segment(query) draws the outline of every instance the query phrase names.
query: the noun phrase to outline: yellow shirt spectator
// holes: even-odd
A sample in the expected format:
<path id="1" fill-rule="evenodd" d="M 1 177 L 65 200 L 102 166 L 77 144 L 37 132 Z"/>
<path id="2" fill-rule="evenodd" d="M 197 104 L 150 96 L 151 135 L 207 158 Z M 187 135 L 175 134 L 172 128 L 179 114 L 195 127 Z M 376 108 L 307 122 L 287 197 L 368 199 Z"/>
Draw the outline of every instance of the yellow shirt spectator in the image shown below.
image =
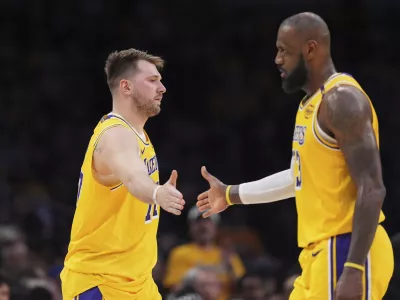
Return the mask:
<path id="1" fill-rule="evenodd" d="M 244 275 L 245 269 L 239 256 L 235 253 L 229 252 L 214 244 L 218 219 L 214 218 L 203 219 L 199 216 L 196 206 L 189 211 L 190 231 L 193 241 L 192 243 L 184 244 L 173 249 L 170 254 L 168 259 L 166 273 L 163 283 L 166 288 L 174 288 L 179 285 L 187 272 L 194 267 L 203 265 L 206 266 L 215 266 L 220 275 L 219 277 L 222 285 L 222 296 L 217 300 L 225 300 L 229 299 L 232 286 L 236 280 Z"/>

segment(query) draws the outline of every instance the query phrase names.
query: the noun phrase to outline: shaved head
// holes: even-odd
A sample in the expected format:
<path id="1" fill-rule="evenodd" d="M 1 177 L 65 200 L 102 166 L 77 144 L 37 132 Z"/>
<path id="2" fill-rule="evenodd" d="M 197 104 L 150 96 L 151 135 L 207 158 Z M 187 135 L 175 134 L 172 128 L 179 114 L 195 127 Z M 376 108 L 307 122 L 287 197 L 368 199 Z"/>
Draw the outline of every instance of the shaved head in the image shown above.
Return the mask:
<path id="1" fill-rule="evenodd" d="M 313 74 L 318 74 L 324 71 L 324 66 L 331 62 L 330 43 L 331 41 L 329 28 L 323 19 L 314 13 L 304 12 L 292 16 L 284 20 L 280 25 L 276 44 L 278 51 L 275 60 L 277 66 L 281 73 L 282 82 L 282 86 L 285 92 L 292 93 L 301 89 L 305 90 L 314 76 Z"/>
<path id="2" fill-rule="evenodd" d="M 330 32 L 328 27 L 325 21 L 321 17 L 316 14 L 309 12 L 304 12 L 292 16 L 284 20 L 281 24 L 280 28 L 287 26 L 288 27 L 292 27 L 304 40 L 308 40 L 312 39 L 329 47 L 330 45 Z"/>

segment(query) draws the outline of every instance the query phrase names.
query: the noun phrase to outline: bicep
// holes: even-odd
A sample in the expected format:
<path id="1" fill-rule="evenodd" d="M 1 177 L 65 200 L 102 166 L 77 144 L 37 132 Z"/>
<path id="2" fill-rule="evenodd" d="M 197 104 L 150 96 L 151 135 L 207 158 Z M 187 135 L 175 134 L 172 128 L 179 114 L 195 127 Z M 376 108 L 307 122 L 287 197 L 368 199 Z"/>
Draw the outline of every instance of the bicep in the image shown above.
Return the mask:
<path id="1" fill-rule="evenodd" d="M 101 143 L 103 157 L 103 162 L 107 167 L 119 180 L 125 184 L 127 182 L 138 172 L 145 172 L 145 167 L 139 155 L 139 146 L 136 138 L 128 128 L 120 126 L 109 129 L 105 132 L 102 138 Z"/>
<path id="2" fill-rule="evenodd" d="M 369 101 L 362 92 L 353 87 L 343 87 L 335 90 L 328 94 L 327 93 L 326 106 L 327 111 L 326 115 L 328 128 L 334 135 L 342 152 L 351 176 L 356 185 L 360 185 L 367 180 L 381 181 L 381 167 L 379 151 L 375 134 L 372 124 L 372 115 Z"/>
<path id="3" fill-rule="evenodd" d="M 381 165 L 379 151 L 374 132 L 370 124 L 366 124 L 363 136 L 354 135 L 354 139 L 337 139 L 347 164 L 350 174 L 357 185 L 360 184 L 362 180 L 380 180 L 381 176 Z M 351 129 L 347 136 L 351 137 Z"/>

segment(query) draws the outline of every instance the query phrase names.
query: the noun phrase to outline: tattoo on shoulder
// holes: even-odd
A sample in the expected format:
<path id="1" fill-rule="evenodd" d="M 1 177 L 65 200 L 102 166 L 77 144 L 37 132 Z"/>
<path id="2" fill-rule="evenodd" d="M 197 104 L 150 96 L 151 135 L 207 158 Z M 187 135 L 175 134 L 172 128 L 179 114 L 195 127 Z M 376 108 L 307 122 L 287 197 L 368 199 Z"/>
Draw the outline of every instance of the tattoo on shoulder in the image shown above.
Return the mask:
<path id="1" fill-rule="evenodd" d="M 327 112 L 326 114 L 328 125 L 335 135 L 339 134 L 344 137 L 350 134 L 363 134 L 367 122 L 371 122 L 372 116 L 371 109 L 367 98 L 360 90 L 352 86 L 339 86 L 327 92 L 325 96 Z"/>
<path id="2" fill-rule="evenodd" d="M 98 145 L 100 144 L 97 144 L 94 150 L 95 152 L 100 153 L 102 152 L 102 148 Z"/>

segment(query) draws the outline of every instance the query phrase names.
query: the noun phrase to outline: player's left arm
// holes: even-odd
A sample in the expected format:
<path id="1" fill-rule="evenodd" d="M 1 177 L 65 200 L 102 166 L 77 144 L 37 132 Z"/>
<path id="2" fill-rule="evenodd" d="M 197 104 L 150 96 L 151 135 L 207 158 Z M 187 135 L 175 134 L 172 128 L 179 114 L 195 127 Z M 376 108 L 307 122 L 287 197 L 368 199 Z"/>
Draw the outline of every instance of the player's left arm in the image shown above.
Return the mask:
<path id="1" fill-rule="evenodd" d="M 325 112 L 321 120 L 327 128 L 335 137 L 343 154 L 352 179 L 357 188 L 357 197 L 355 205 L 351 243 L 348 256 L 347 261 L 355 264 L 364 265 L 376 232 L 381 209 L 386 192 L 382 177 L 381 163 L 379 150 L 372 124 L 372 111 L 369 101 L 362 91 L 355 87 L 343 85 L 328 91 L 324 97 L 323 104 Z"/>

